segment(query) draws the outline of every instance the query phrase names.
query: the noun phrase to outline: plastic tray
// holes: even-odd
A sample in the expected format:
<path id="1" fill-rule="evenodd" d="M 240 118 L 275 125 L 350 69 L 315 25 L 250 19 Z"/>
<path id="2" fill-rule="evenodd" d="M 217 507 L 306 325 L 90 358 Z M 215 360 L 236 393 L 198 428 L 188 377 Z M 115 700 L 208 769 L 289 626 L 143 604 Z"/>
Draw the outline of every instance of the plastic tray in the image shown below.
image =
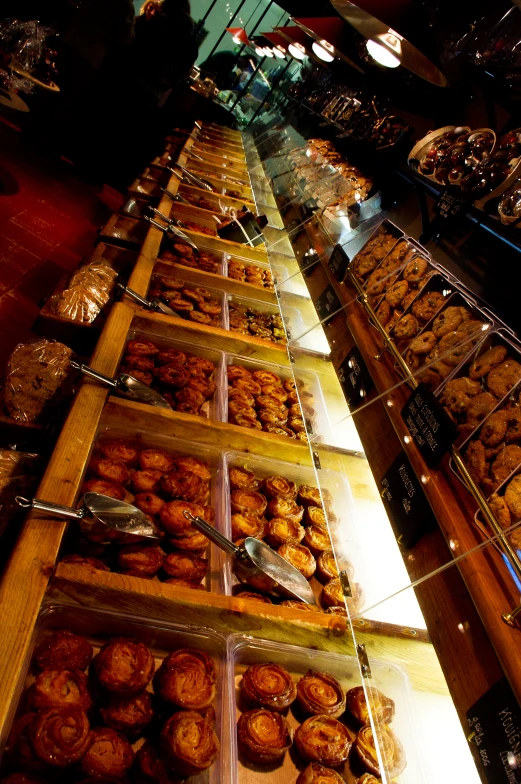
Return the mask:
<path id="1" fill-rule="evenodd" d="M 198 283 L 190 281 L 189 268 L 183 268 L 183 272 L 175 273 L 169 276 L 165 274 L 157 273 L 152 276 L 149 288 L 153 288 L 156 282 L 167 278 L 172 277 L 186 284 L 185 288 L 192 290 L 201 287 Z M 212 297 L 218 301 L 222 309 L 219 326 L 223 328 L 227 329 L 226 322 L 226 296 L 224 292 L 205 286 L 203 287 L 210 293 Z M 190 318 L 186 318 L 180 314 L 176 314 L 178 318 L 182 318 L 190 323 L 198 323 L 192 322 Z"/>
<path id="2" fill-rule="evenodd" d="M 216 665 L 217 677 L 217 694 L 214 703 L 216 714 L 216 730 L 221 746 L 219 757 L 209 770 L 190 779 L 191 784 L 221 784 L 231 781 L 231 769 L 234 762 L 232 755 L 227 753 L 229 733 L 228 708 L 230 701 L 226 638 L 210 629 L 195 627 L 186 628 L 175 624 L 156 624 L 146 619 L 124 614 L 78 607 L 77 605 L 53 604 L 42 609 L 35 627 L 31 656 L 38 643 L 51 631 L 65 629 L 88 637 L 96 652 L 107 640 L 119 636 L 129 637 L 143 641 L 151 650 L 156 662 L 156 670 L 167 655 L 175 650 L 187 647 L 200 649 L 212 657 Z M 25 686 L 29 686 L 33 679 L 29 672 L 30 661 L 26 661 L 25 669 L 19 675 L 17 703 Z M 136 751 L 143 743 L 139 739 L 133 746 Z"/>
<path id="3" fill-rule="evenodd" d="M 276 766 L 262 767 L 244 760 L 238 751 L 236 723 L 241 714 L 240 683 L 243 673 L 251 664 L 271 662 L 287 668 L 296 683 L 310 669 L 329 673 L 338 679 L 345 691 L 362 684 L 357 658 L 265 641 L 254 641 L 245 636 L 233 635 L 229 639 L 229 659 L 233 680 L 231 692 L 235 699 L 235 716 L 232 711 L 232 729 L 231 738 L 237 763 L 237 784 L 293 784 L 299 774 L 305 767 L 294 748 L 285 754 L 282 762 Z M 400 784 L 422 784 L 424 778 L 420 764 L 411 706 L 410 687 L 407 677 L 398 666 L 386 664 L 377 660 L 371 660 L 371 669 L 376 687 L 395 702 L 396 713 L 391 726 L 404 747 L 408 765 L 399 778 Z M 292 728 L 296 729 L 304 719 L 295 704 L 290 707 L 286 717 Z M 357 778 L 351 770 L 349 759 L 342 773 L 349 784 L 354 783 Z"/>
<path id="4" fill-rule="evenodd" d="M 377 236 L 386 233 L 390 233 L 396 238 L 396 242 L 405 236 L 404 232 L 395 224 L 387 219 L 384 219 L 367 238 L 367 239 L 363 246 L 354 257 L 352 260 L 353 275 L 355 270 L 357 256 L 363 252 L 368 242 Z M 376 269 L 384 259 L 382 259 L 375 267 L 372 271 Z M 393 250 L 394 246 L 393 244 L 389 252 Z M 363 277 L 358 279 L 363 280 Z"/>
<path id="5" fill-rule="evenodd" d="M 195 238 L 196 243 L 199 249 L 203 251 L 216 261 L 218 265 L 217 270 L 215 274 L 222 275 L 227 275 L 226 259 L 228 255 L 222 251 L 217 251 L 204 245 L 204 238 L 200 239 L 201 235 L 196 235 Z M 185 266 L 180 259 L 174 262 L 161 259 L 161 252 L 165 250 L 170 250 L 174 243 L 167 239 L 164 233 L 161 244 L 161 248 L 158 256 L 158 260 L 165 264 L 169 264 L 173 263 Z M 193 267 L 186 267 L 189 269 L 193 269 Z"/>
<path id="6" fill-rule="evenodd" d="M 281 315 L 280 308 L 276 305 L 272 305 L 268 303 L 247 298 L 238 297 L 234 295 L 227 295 L 226 300 L 227 305 L 226 310 L 226 329 L 230 329 L 229 324 L 230 304 L 237 304 L 254 309 L 264 314 L 277 315 Z M 283 321 L 288 340 L 291 340 L 292 336 L 299 336 L 304 332 L 304 328 L 301 316 L 297 309 L 284 307 Z"/>

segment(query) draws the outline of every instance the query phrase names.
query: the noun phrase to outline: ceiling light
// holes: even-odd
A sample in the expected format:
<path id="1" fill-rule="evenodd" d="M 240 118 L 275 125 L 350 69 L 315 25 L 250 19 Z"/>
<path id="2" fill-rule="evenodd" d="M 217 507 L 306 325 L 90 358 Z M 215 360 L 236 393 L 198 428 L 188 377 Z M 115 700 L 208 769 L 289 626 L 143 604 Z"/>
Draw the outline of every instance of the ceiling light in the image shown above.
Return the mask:
<path id="1" fill-rule="evenodd" d="M 274 56 L 273 52 L 272 51 L 269 47 L 264 47 L 263 50 L 264 55 L 270 58 L 273 58 Z"/>
<path id="2" fill-rule="evenodd" d="M 299 60 L 303 60 L 306 56 L 306 52 L 304 48 L 301 44 L 297 43 L 291 43 L 288 47 L 288 52 L 295 58 Z"/>
<path id="3" fill-rule="evenodd" d="M 324 40 L 320 40 L 320 42 L 313 41 L 312 48 L 315 54 L 322 60 L 326 62 L 332 62 L 335 58 L 331 51 L 327 51 L 334 49 L 328 42 Z"/>
<path id="4" fill-rule="evenodd" d="M 262 57 L 265 56 L 265 53 L 263 48 L 258 46 L 255 47 L 255 52 L 257 55 Z"/>
<path id="5" fill-rule="evenodd" d="M 285 59 L 285 54 L 283 50 L 278 47 L 276 47 L 278 46 L 274 47 L 273 51 L 276 57 L 280 59 Z"/>
<path id="6" fill-rule="evenodd" d="M 369 39 L 366 42 L 366 46 L 369 53 L 374 60 L 385 67 L 394 68 L 398 67 L 401 63 L 401 42 L 399 37 L 389 30 L 388 33 L 377 36 L 377 40 Z"/>
<path id="7" fill-rule="evenodd" d="M 237 44 L 241 44 L 241 39 L 236 35 L 235 34 L 232 38 L 233 42 Z"/>

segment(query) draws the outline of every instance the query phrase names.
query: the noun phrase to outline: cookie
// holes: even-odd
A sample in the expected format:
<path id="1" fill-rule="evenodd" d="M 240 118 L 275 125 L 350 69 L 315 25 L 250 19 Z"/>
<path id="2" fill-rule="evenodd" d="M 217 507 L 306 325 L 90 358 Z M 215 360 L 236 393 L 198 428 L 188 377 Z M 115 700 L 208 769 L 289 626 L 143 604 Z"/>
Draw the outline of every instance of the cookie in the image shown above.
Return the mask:
<path id="1" fill-rule="evenodd" d="M 487 376 L 486 383 L 491 392 L 499 399 L 503 398 L 521 378 L 521 365 L 516 361 L 512 359 L 508 359 L 491 370 Z"/>
<path id="2" fill-rule="evenodd" d="M 491 466 L 491 476 L 499 483 L 503 482 L 521 463 L 521 447 L 514 444 L 505 447 L 497 456 Z"/>
<path id="3" fill-rule="evenodd" d="M 430 367 L 429 367 L 422 370 L 418 375 L 418 379 L 428 386 L 432 391 L 436 390 L 438 386 L 442 383 L 443 379 L 441 375 L 437 371 Z"/>
<path id="4" fill-rule="evenodd" d="M 521 408 L 513 408 L 505 411 L 506 421 L 507 419 L 506 442 L 512 442 L 521 440 Z"/>
<path id="5" fill-rule="evenodd" d="M 432 330 L 439 339 L 451 332 L 456 331 L 463 320 L 462 308 L 458 306 L 449 306 L 435 317 L 432 327 Z"/>
<path id="6" fill-rule="evenodd" d="M 398 339 L 407 338 L 412 338 L 418 333 L 418 324 L 416 319 L 413 314 L 407 314 L 398 321 L 394 327 L 394 334 Z"/>
<path id="7" fill-rule="evenodd" d="M 409 350 L 415 354 L 428 354 L 436 345 L 436 338 L 433 332 L 429 331 L 426 331 L 414 338 L 409 345 Z"/>
<path id="8" fill-rule="evenodd" d="M 478 342 L 483 337 L 484 333 L 489 327 L 488 325 L 476 320 L 470 319 L 465 319 L 458 328 L 458 331 L 463 332 L 470 337 L 471 337 L 474 344 Z"/>
<path id="9" fill-rule="evenodd" d="M 377 308 L 376 312 L 376 316 L 380 322 L 382 326 L 386 326 L 391 318 L 392 312 L 391 307 L 388 302 L 384 299 Z"/>
<path id="10" fill-rule="evenodd" d="M 401 307 L 404 311 L 410 306 L 415 299 L 418 293 L 416 289 L 412 289 L 406 295 L 401 302 Z"/>
<path id="11" fill-rule="evenodd" d="M 512 524 L 510 511 L 505 499 L 495 493 L 493 493 L 489 500 L 489 505 L 494 515 L 502 528 L 508 528 Z M 520 486 L 519 498 L 521 503 L 521 487 Z M 521 509 L 521 504 L 520 505 L 520 511 Z"/>
<path id="12" fill-rule="evenodd" d="M 491 348 L 486 351 L 480 356 L 475 359 L 470 366 L 469 371 L 470 378 L 475 379 L 479 379 L 484 377 L 495 367 L 504 361 L 507 354 L 507 348 L 503 346 L 499 345 Z"/>
<path id="13" fill-rule="evenodd" d="M 365 285 L 365 290 L 373 296 L 380 295 L 385 291 L 388 280 L 388 275 L 379 269 L 373 272 L 368 279 Z"/>
<path id="14" fill-rule="evenodd" d="M 505 411 L 497 411 L 490 415 L 480 431 L 479 438 L 486 447 L 494 448 L 501 444 L 505 439 L 507 431 L 508 423 L 507 415 Z"/>
<path id="15" fill-rule="evenodd" d="M 514 522 L 521 518 L 521 476 L 515 476 L 509 483 L 505 491 L 504 497 L 506 505 L 511 513 Z"/>
<path id="16" fill-rule="evenodd" d="M 476 381 L 463 377 L 448 382 L 444 390 L 440 399 L 443 404 L 454 414 L 461 414 L 466 411 L 470 403 L 471 399 L 480 393 L 481 387 Z"/>
<path id="17" fill-rule="evenodd" d="M 408 263 L 404 269 L 403 278 L 412 285 L 415 285 L 421 281 L 427 272 L 428 266 L 427 260 L 422 257 L 418 256 Z"/>
<path id="18" fill-rule="evenodd" d="M 483 445 L 480 441 L 472 441 L 469 445 L 466 451 L 465 458 L 466 465 L 471 476 L 477 484 L 481 484 L 485 478 L 487 471 L 487 465 L 485 457 L 485 449 Z"/>
<path id="19" fill-rule="evenodd" d="M 458 331 L 454 331 L 445 335 L 439 340 L 437 354 L 448 365 L 455 367 L 460 363 L 468 352 L 472 347 L 464 333 Z"/>
<path id="20" fill-rule="evenodd" d="M 467 408 L 467 422 L 475 427 L 481 423 L 489 415 L 496 405 L 497 401 L 494 396 L 487 392 L 481 392 L 472 398 Z"/>
<path id="21" fill-rule="evenodd" d="M 405 360 L 407 364 L 412 371 L 416 371 L 420 368 L 421 364 L 421 357 L 420 355 L 409 350 L 408 349 L 405 355 Z"/>
<path id="22" fill-rule="evenodd" d="M 386 333 L 390 333 L 393 328 L 402 317 L 404 312 L 400 310 L 395 310 L 386 326 Z"/>
<path id="23" fill-rule="evenodd" d="M 398 281 L 388 288 L 385 297 L 386 300 L 392 308 L 398 307 L 402 301 L 407 294 L 409 289 L 409 284 L 405 281 Z"/>
<path id="24" fill-rule="evenodd" d="M 429 321 L 445 303 L 445 298 L 441 292 L 430 292 L 419 297 L 419 299 L 412 305 L 412 313 L 421 321 L 425 323 Z"/>

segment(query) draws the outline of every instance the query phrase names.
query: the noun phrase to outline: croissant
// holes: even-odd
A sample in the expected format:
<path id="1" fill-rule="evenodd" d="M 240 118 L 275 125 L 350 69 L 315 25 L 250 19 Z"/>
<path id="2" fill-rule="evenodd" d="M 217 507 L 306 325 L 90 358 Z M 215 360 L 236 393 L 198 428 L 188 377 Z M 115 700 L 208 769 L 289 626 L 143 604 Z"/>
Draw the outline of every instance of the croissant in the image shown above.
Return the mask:
<path id="1" fill-rule="evenodd" d="M 386 726 L 378 725 L 378 738 L 380 750 L 386 774 L 390 778 L 394 778 L 400 775 L 406 767 L 406 759 L 402 745 L 394 733 Z M 376 776 L 380 776 L 381 774 L 372 728 L 367 725 L 361 728 L 357 734 L 354 748 L 359 759 L 365 769 Z"/>
<path id="2" fill-rule="evenodd" d="M 72 670 L 85 670 L 92 660 L 93 654 L 93 649 L 87 638 L 68 631 L 56 631 L 40 643 L 36 649 L 34 657 L 41 670 L 49 667 L 60 668 L 66 667 Z"/>
<path id="3" fill-rule="evenodd" d="M 249 708 L 260 707 L 281 713 L 293 703 L 297 696 L 297 689 L 289 673 L 282 666 L 272 663 L 250 665 L 243 675 L 241 682 L 241 697 Z"/>
<path id="4" fill-rule="evenodd" d="M 310 763 L 297 779 L 296 784 L 345 784 L 344 780 L 337 772 L 318 763 Z"/>
<path id="5" fill-rule="evenodd" d="M 63 709 L 50 708 L 39 710 L 30 726 L 30 734 L 32 745 L 37 756 L 40 760 L 54 767 L 64 767 L 76 762 L 82 758 L 91 742 L 91 734 L 89 722 L 85 712 L 72 708 Z"/>
<path id="6" fill-rule="evenodd" d="M 92 705 L 92 699 L 89 693 L 87 678 L 84 672 L 65 669 L 44 669 L 38 676 L 28 691 L 28 700 L 32 708 L 37 710 L 41 708 L 74 708 L 87 711 Z"/>
<path id="7" fill-rule="evenodd" d="M 318 762 L 330 766 L 338 766 L 347 760 L 352 744 L 351 735 L 347 727 L 335 718 L 325 715 L 317 715 L 309 718 L 297 728 L 295 735 L 295 743 L 298 753 L 305 762 Z"/>
<path id="8" fill-rule="evenodd" d="M 258 764 L 270 764 L 281 758 L 291 746 L 293 738 L 293 733 L 287 721 L 281 714 L 260 708 L 245 712 L 240 716 L 237 727 L 238 744 L 243 755 L 249 760 Z"/>
<path id="9" fill-rule="evenodd" d="M 388 724 L 392 722 L 395 712 L 395 705 L 394 701 L 373 687 L 365 687 L 370 695 L 371 709 L 371 714 L 375 722 L 379 724 L 381 723 Z M 369 711 L 365 694 L 364 688 L 360 686 L 351 689 L 347 692 L 346 699 L 347 708 L 350 712 L 361 725 L 369 725 Z"/>
<path id="10" fill-rule="evenodd" d="M 162 663 L 155 677 L 154 682 L 156 690 L 164 700 L 186 710 L 200 710 L 209 706 L 216 697 L 216 671 L 214 661 L 202 651 L 194 649 L 180 649 L 169 655 Z"/>
<path id="11" fill-rule="evenodd" d="M 173 714 L 164 725 L 161 735 L 161 746 L 169 767 L 183 776 L 197 775 L 211 766 L 219 754 L 219 741 L 210 722 L 194 711 L 182 711 Z"/>
<path id="12" fill-rule="evenodd" d="M 84 772 L 97 779 L 105 777 L 120 779 L 132 766 L 134 759 L 134 753 L 132 747 L 126 737 L 110 728 L 101 727 L 92 730 L 90 744 L 81 761 L 81 767 Z"/>
<path id="13" fill-rule="evenodd" d="M 128 696 L 134 695 L 144 690 L 154 674 L 155 664 L 154 659 L 149 649 L 140 641 L 124 638 L 113 638 L 103 646 L 93 661 L 93 667 L 101 685 L 109 691 Z"/>
<path id="14" fill-rule="evenodd" d="M 267 505 L 267 500 L 261 493 L 251 490 L 234 490 L 231 495 L 231 505 L 233 513 L 239 513 L 245 515 L 255 515 L 261 517 L 265 513 Z"/>
<path id="15" fill-rule="evenodd" d="M 337 718 L 344 713 L 346 705 L 346 698 L 343 690 L 338 680 L 330 674 L 309 670 L 305 676 L 300 680 L 297 686 L 297 700 L 306 713 L 314 715 L 324 714 Z"/>

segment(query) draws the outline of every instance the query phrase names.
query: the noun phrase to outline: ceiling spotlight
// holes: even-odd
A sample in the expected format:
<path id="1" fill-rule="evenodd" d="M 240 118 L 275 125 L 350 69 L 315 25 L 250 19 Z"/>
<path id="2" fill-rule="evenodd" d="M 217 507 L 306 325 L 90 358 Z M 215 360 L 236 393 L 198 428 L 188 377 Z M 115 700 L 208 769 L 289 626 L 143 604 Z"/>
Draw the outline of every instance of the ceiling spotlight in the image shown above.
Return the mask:
<path id="1" fill-rule="evenodd" d="M 242 42 L 239 36 L 235 35 L 232 38 L 233 42 L 236 44 L 241 44 Z"/>
<path id="2" fill-rule="evenodd" d="M 319 42 L 313 41 L 312 48 L 315 54 L 322 60 L 326 62 L 332 62 L 335 58 L 333 51 L 333 46 L 323 39 Z"/>
<path id="3" fill-rule="evenodd" d="M 377 62 L 385 67 L 394 68 L 398 67 L 401 63 L 401 39 L 389 29 L 388 33 L 377 36 L 376 40 L 370 39 L 366 41 L 367 50 L 372 58 Z"/>
<path id="4" fill-rule="evenodd" d="M 264 47 L 263 50 L 264 55 L 270 58 L 273 58 L 274 56 L 273 51 L 268 47 Z"/>
<path id="5" fill-rule="evenodd" d="M 264 49 L 261 47 L 260 46 L 256 46 L 255 49 L 255 53 L 259 56 L 264 57 L 265 55 Z"/>
<path id="6" fill-rule="evenodd" d="M 306 56 L 306 52 L 304 48 L 301 44 L 297 43 L 291 43 L 288 47 L 288 52 L 295 58 L 299 60 L 303 60 Z"/>
<path id="7" fill-rule="evenodd" d="M 285 59 L 285 52 L 280 48 L 276 46 L 276 47 L 273 48 L 273 51 L 276 57 L 280 59 Z"/>

